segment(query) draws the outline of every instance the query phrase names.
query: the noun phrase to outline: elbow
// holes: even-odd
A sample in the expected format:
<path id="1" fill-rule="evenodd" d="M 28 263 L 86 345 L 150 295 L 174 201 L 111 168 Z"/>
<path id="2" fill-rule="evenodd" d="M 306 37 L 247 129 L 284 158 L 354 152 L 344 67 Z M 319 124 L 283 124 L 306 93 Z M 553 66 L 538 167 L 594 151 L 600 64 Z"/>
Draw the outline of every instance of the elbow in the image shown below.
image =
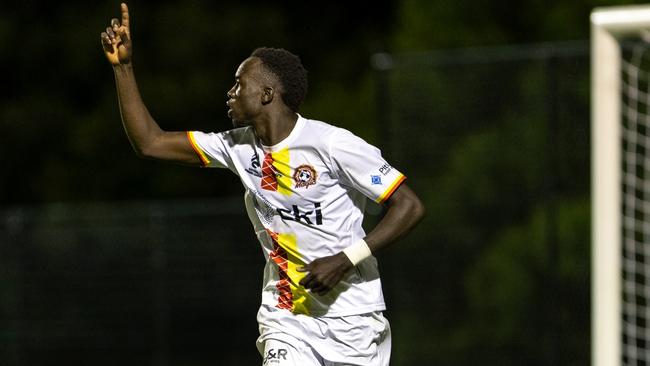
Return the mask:
<path id="1" fill-rule="evenodd" d="M 423 219 L 426 214 L 426 210 L 425 206 L 418 196 L 408 187 L 406 185 L 402 185 L 387 202 L 389 209 L 394 208 L 413 226 Z"/>
<path id="2" fill-rule="evenodd" d="M 162 147 L 161 144 L 161 139 L 164 132 L 158 129 L 156 130 L 140 131 L 137 133 L 129 133 L 127 129 L 127 137 L 137 157 L 147 159 L 156 159 Z"/>
<path id="3" fill-rule="evenodd" d="M 141 146 L 136 144 L 132 144 L 132 147 L 135 154 L 138 158 L 148 158 L 148 155 L 146 154 L 149 154 L 148 150 Z"/>
<path id="4" fill-rule="evenodd" d="M 136 156 L 139 158 L 146 159 L 154 159 L 155 157 L 154 151 L 151 147 L 144 145 L 139 145 L 133 144 L 132 146 Z"/>
<path id="5" fill-rule="evenodd" d="M 143 149 L 135 145 L 132 145 L 133 150 L 135 154 L 138 158 L 145 158 L 145 154 Z"/>
<path id="6" fill-rule="evenodd" d="M 156 152 L 155 139 L 151 139 L 130 140 L 133 149 L 137 157 L 145 159 L 155 159 L 157 155 Z"/>
<path id="7" fill-rule="evenodd" d="M 411 211 L 413 216 L 416 223 L 422 220 L 426 215 L 426 209 L 424 205 L 420 199 L 419 198 L 415 198 L 414 203 L 413 201 Z"/>

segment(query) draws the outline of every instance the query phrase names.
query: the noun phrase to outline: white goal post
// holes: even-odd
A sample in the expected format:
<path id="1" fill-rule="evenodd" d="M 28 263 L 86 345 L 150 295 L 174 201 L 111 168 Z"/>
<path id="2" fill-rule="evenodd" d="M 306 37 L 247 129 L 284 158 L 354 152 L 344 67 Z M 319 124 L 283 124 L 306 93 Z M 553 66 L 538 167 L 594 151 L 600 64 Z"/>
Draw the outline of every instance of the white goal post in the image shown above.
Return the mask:
<path id="1" fill-rule="evenodd" d="M 623 313 L 622 242 L 623 223 L 622 210 L 623 201 L 621 183 L 623 178 L 622 167 L 624 158 L 621 147 L 622 123 L 622 54 L 620 40 L 624 37 L 635 36 L 639 39 L 643 30 L 650 29 L 650 6 L 626 6 L 598 8 L 591 13 L 591 73 L 592 178 L 592 366 L 620 366 L 624 363 L 623 324 Z"/>

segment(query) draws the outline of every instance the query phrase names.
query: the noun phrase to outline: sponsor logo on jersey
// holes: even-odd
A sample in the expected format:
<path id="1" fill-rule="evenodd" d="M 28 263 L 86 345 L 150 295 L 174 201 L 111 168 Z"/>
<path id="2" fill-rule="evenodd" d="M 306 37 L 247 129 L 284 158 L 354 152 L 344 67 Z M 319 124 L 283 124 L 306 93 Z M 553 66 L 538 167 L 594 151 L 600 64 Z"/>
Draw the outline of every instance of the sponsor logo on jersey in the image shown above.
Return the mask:
<path id="1" fill-rule="evenodd" d="M 385 176 L 394 168 L 387 163 L 386 163 L 379 168 L 379 172 L 384 176 Z"/>
<path id="2" fill-rule="evenodd" d="M 295 169 L 293 177 L 296 183 L 295 188 L 300 188 L 302 187 L 307 188 L 311 185 L 316 184 L 317 174 L 316 170 L 312 166 L 304 164 L 306 165 L 301 165 Z"/>
<path id="3" fill-rule="evenodd" d="M 272 348 L 267 351 L 263 363 L 263 365 L 267 365 L 280 363 L 280 360 L 287 360 L 288 350 L 286 349 L 280 348 L 276 349 Z"/>
<path id="4" fill-rule="evenodd" d="M 372 185 L 382 185 L 381 176 L 377 175 L 371 175 L 371 181 Z"/>
<path id="5" fill-rule="evenodd" d="M 262 178 L 262 173 L 260 169 L 261 166 L 258 154 L 254 151 L 249 167 L 245 169 L 246 172 L 254 176 Z"/>
<path id="6" fill-rule="evenodd" d="M 323 217 L 320 203 L 314 203 L 314 209 L 308 211 L 300 208 L 296 205 L 292 205 L 290 209 L 278 208 L 276 209 L 280 217 L 285 220 L 294 221 L 307 224 L 308 225 L 322 225 L 323 221 Z"/>

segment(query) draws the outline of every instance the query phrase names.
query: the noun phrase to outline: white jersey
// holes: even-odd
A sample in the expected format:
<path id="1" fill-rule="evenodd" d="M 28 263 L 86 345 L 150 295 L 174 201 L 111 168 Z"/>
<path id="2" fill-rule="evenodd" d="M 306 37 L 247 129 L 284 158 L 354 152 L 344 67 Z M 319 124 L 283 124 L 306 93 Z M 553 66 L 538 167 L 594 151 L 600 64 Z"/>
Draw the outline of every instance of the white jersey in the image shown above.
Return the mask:
<path id="1" fill-rule="evenodd" d="M 341 282 L 324 296 L 308 291 L 298 283 L 307 274 L 296 269 L 316 259 L 336 254 L 365 236 L 362 226 L 366 197 L 379 202 L 385 201 L 406 178 L 383 159 L 380 150 L 344 129 L 299 116 L 296 124 L 289 136 L 275 146 L 263 146 L 251 126 L 217 133 L 188 132 L 188 138 L 206 167 L 227 168 L 239 176 L 246 190 L 245 201 L 247 212 L 263 250 L 266 260 L 263 288 L 262 304 L 288 310 L 294 313 L 316 316 L 341 316 L 385 310 L 376 258 L 371 257 L 360 263 L 343 278 Z"/>

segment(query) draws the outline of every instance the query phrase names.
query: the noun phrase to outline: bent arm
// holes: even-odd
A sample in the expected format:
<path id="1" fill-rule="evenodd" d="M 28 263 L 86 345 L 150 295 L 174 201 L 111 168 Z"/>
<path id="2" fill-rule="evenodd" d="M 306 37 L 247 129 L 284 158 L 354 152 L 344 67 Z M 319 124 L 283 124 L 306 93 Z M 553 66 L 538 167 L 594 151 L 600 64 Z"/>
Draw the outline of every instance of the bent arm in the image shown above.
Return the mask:
<path id="1" fill-rule="evenodd" d="M 410 232 L 423 217 L 425 213 L 424 206 L 418 197 L 406 184 L 402 184 L 386 202 L 387 208 L 386 214 L 377 225 L 364 239 L 371 253 L 384 248 Z M 300 281 L 300 285 L 321 295 L 325 294 L 337 284 L 338 284 L 345 274 L 355 266 L 347 255 L 343 251 L 331 256 L 319 258 L 296 270 L 300 272 L 310 272 Z"/>
<path id="2" fill-rule="evenodd" d="M 404 183 L 400 186 L 386 202 L 387 210 L 384 216 L 373 230 L 370 231 L 364 239 L 372 253 L 384 248 L 402 237 L 412 230 L 415 226 L 425 215 L 425 210 L 424 206 L 416 194 Z"/>
<path id="3" fill-rule="evenodd" d="M 185 132 L 169 132 L 162 130 L 150 114 L 140 95 L 132 65 L 130 63 L 125 65 L 114 65 L 114 69 L 120 112 L 124 128 L 131 144 L 138 155 L 142 157 L 198 166 L 202 163 L 188 140 Z"/>
<path id="4" fill-rule="evenodd" d="M 194 151 L 184 132 L 167 132 L 162 130 L 149 113 L 140 95 L 132 65 L 132 55 L 133 51 L 130 28 L 131 21 L 127 4 L 121 3 L 121 21 L 116 18 L 111 19 L 110 26 L 100 34 L 101 43 L 105 54 L 114 71 L 121 116 L 125 131 L 134 149 L 139 156 L 182 163 L 190 165 L 200 165 L 201 161 Z"/>

